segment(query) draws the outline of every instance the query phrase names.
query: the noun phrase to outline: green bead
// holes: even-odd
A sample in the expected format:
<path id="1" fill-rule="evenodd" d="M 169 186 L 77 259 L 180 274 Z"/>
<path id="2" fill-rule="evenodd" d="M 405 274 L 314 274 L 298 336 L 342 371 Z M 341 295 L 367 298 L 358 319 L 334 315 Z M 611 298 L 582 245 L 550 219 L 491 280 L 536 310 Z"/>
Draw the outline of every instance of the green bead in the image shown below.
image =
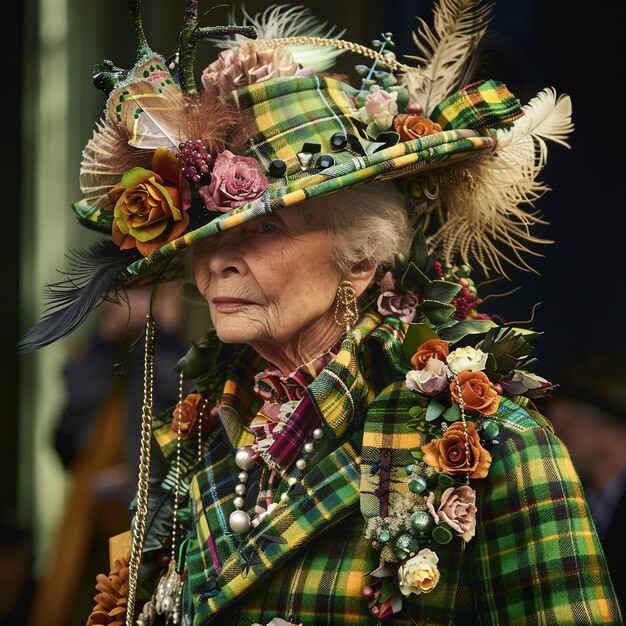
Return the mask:
<path id="1" fill-rule="evenodd" d="M 446 489 L 453 486 L 454 484 L 454 479 L 446 474 L 440 473 L 438 475 L 438 481 L 439 485 L 442 489 Z"/>
<path id="2" fill-rule="evenodd" d="M 440 525 L 434 528 L 432 532 L 432 536 L 434 540 L 440 544 L 446 544 L 450 542 L 453 537 L 452 532 L 445 526 Z"/>
<path id="3" fill-rule="evenodd" d="M 414 556 L 419 550 L 419 542 L 413 536 L 406 534 L 399 536 L 396 542 L 395 549 L 395 553 L 398 558 L 402 560 L 406 558 Z"/>
<path id="4" fill-rule="evenodd" d="M 427 482 L 425 478 L 421 476 L 417 476 L 408 480 L 408 487 L 411 492 L 416 494 L 420 494 L 424 492 L 427 488 Z"/>
<path id="5" fill-rule="evenodd" d="M 498 424 L 492 420 L 484 420 L 482 425 L 483 429 L 483 435 L 485 439 L 490 440 L 497 438 L 500 432 L 500 428 Z"/>
<path id="6" fill-rule="evenodd" d="M 425 511 L 417 511 L 411 515 L 410 520 L 411 526 L 414 531 L 422 533 L 427 531 L 434 525 L 434 521 L 430 514 Z"/>
<path id="7" fill-rule="evenodd" d="M 382 528 L 377 530 L 377 539 L 384 543 L 390 540 L 390 531 L 384 528 Z"/>
<path id="8" fill-rule="evenodd" d="M 469 276 L 471 272 L 471 268 L 466 265 L 462 265 L 458 267 L 457 272 L 456 272 L 459 277 L 467 277 Z"/>

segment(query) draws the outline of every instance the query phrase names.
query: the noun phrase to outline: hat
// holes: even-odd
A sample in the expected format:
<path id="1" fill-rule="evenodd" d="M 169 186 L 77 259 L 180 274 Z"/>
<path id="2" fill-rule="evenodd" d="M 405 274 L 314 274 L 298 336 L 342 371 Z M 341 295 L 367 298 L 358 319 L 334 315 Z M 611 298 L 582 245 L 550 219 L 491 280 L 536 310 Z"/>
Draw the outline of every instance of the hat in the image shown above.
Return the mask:
<path id="1" fill-rule="evenodd" d="M 370 181 L 397 179 L 413 214 L 418 216 L 433 246 L 439 246 L 446 261 L 458 254 L 464 263 L 503 273 L 503 259 L 521 265 L 528 242 L 539 242 L 528 230 L 540 217 L 525 208 L 547 189 L 536 178 L 546 159 L 545 138 L 563 143 L 571 128 L 569 99 L 547 88 L 525 107 L 497 80 L 461 83 L 487 25 L 485 7 L 454 17 L 435 7 L 436 33 L 423 23 L 415 36 L 421 52 L 420 65 L 410 66 L 396 61 L 391 33 L 386 33 L 369 48 L 334 37 L 320 37 L 320 28 L 303 8 L 275 7 L 254 19 L 246 15 L 243 26 L 199 28 L 197 11 L 186 11 L 179 53 L 169 61 L 150 49 L 141 30 L 137 3 L 130 3 L 139 60 L 128 73 L 107 63 L 96 67 L 95 82 L 108 93 L 105 114 L 84 150 L 79 182 L 85 197 L 72 206 L 81 224 L 107 234 L 107 239 L 70 254 L 72 266 L 67 281 L 49 287 L 50 306 L 44 319 L 21 340 L 22 352 L 42 347 L 71 332 L 110 292 L 180 277 L 184 267 L 182 251 L 195 243 L 267 213 Z M 203 71 L 199 90 L 192 73 L 197 39 L 228 35 L 227 48 Z M 371 65 L 357 65 L 354 84 L 325 70 L 338 54 L 349 51 L 368 57 Z M 284 24 L 302 24 L 303 33 Z"/>

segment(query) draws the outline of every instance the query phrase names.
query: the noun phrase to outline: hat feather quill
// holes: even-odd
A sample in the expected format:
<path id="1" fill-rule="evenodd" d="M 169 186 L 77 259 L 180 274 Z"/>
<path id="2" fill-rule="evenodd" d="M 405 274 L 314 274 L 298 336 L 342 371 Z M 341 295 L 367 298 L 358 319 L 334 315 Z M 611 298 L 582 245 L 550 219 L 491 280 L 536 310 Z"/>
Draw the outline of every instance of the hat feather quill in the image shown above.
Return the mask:
<path id="1" fill-rule="evenodd" d="M 438 0 L 433 9 L 433 29 L 423 19 L 418 17 L 419 27 L 412 35 L 420 55 L 407 55 L 407 58 L 419 62 L 419 68 L 408 68 L 400 78 L 400 84 L 407 88 L 410 101 L 419 103 L 427 114 L 452 93 L 461 87 L 467 73 L 467 67 L 473 63 L 473 57 L 479 43 L 486 31 L 490 20 L 491 3 L 486 4 L 481 0 Z"/>

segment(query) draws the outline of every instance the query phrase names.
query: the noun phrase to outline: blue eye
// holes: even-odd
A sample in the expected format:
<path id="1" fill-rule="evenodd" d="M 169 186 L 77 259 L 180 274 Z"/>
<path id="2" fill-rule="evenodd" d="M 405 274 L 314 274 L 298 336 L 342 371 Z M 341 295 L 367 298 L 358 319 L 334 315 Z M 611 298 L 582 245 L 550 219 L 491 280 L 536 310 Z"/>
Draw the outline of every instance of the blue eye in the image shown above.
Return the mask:
<path id="1" fill-rule="evenodd" d="M 269 220 L 263 220 L 258 223 L 257 230 L 260 234 L 269 235 L 276 233 L 279 229 L 278 225 L 275 221 Z"/>

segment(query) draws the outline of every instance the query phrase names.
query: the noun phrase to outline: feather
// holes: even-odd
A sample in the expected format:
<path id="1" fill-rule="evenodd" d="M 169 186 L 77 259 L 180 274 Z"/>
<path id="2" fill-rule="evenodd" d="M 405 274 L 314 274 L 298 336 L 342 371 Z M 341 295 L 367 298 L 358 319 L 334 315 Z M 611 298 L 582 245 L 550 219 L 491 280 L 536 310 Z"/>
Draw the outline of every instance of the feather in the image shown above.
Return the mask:
<path id="1" fill-rule="evenodd" d="M 262 41 L 269 40 L 300 37 L 340 38 L 344 34 L 345 29 L 337 32 L 335 27 L 329 27 L 327 22 L 321 22 L 311 13 L 310 9 L 302 6 L 276 5 L 271 5 L 264 11 L 252 16 L 242 7 L 243 20 L 241 25 L 255 27 L 257 34 L 256 43 L 262 45 Z M 345 50 L 311 45 L 298 45 L 284 47 L 292 53 L 295 61 L 303 67 L 310 68 L 315 73 L 324 72 L 335 64 L 337 58 Z M 245 41 L 250 41 L 241 35 L 236 35 L 228 39 L 209 39 L 217 48 L 233 48 Z M 233 11 L 229 18 L 230 23 L 237 23 L 237 17 Z"/>
<path id="2" fill-rule="evenodd" d="M 166 62 L 161 56 L 153 54 L 135 65 L 127 77 L 110 95 L 107 102 L 107 117 L 129 136 L 128 143 L 132 146 L 147 150 L 153 150 L 159 147 L 167 148 L 174 152 L 178 150 L 179 144 L 189 138 L 183 134 L 183 123 L 180 115 L 187 105 L 187 101 L 180 88 L 171 75 Z"/>
<path id="3" fill-rule="evenodd" d="M 433 9 L 434 15 L 433 30 L 419 17 L 419 28 L 412 36 L 421 55 L 406 57 L 418 61 L 420 67 L 407 70 L 400 78 L 400 84 L 406 87 L 409 93 L 410 101 L 419 103 L 427 114 L 453 92 L 464 86 L 461 81 L 467 80 L 467 66 L 473 63 L 477 47 L 485 32 L 490 20 L 491 3 L 486 4 L 481 0 L 439 0 Z"/>
<path id="4" fill-rule="evenodd" d="M 127 135 L 107 120 L 100 120 L 92 137 L 87 144 L 83 152 L 79 180 L 81 190 L 84 196 L 84 204 L 95 211 L 98 208 L 110 208 L 110 202 L 107 196 L 108 192 L 119 182 L 124 172 L 134 167 L 141 166 L 146 166 L 151 156 L 144 151 L 129 146 Z"/>
<path id="5" fill-rule="evenodd" d="M 569 134 L 573 131 L 571 98 L 567 95 L 563 94 L 557 98 L 555 88 L 545 88 L 527 104 L 523 106 L 524 116 L 520 118 L 509 129 L 498 129 L 497 134 L 498 145 L 503 147 L 519 145 L 521 150 L 530 148 L 528 137 L 532 139 L 538 152 L 541 165 L 545 165 L 547 158 L 547 147 L 546 140 L 554 141 L 568 148 L 570 147 L 566 140 Z"/>
<path id="6" fill-rule="evenodd" d="M 532 226 L 546 223 L 534 209 L 534 202 L 548 191 L 548 187 L 537 179 L 547 160 L 548 140 L 568 147 L 567 138 L 573 129 L 571 99 L 565 94 L 557 98 L 554 88 L 546 88 L 523 107 L 524 115 L 513 123 L 510 128 L 496 130 L 497 148 L 480 160 L 467 165 L 465 171 L 466 185 L 446 185 L 446 175 L 439 175 L 441 182 L 437 199 L 421 214 L 427 227 L 430 218 L 436 215 L 440 226 L 430 238 L 430 243 L 443 249 L 446 262 L 451 263 L 457 253 L 469 266 L 473 257 L 487 275 L 491 268 L 505 276 L 504 262 L 522 269 L 532 270 L 525 255 L 538 255 L 528 245 L 551 243 L 531 234 Z M 448 179 L 455 177 L 448 174 Z"/>
<path id="7" fill-rule="evenodd" d="M 62 272 L 66 277 L 63 281 L 47 285 L 45 289 L 46 305 L 42 319 L 21 338 L 18 345 L 18 352 L 23 353 L 30 352 L 45 346 L 67 335 L 77 328 L 94 309 L 107 299 L 119 302 L 121 283 L 126 267 L 139 257 L 136 251 L 122 251 L 110 240 L 106 239 L 93 243 L 86 249 L 68 251 L 69 270 Z"/>

